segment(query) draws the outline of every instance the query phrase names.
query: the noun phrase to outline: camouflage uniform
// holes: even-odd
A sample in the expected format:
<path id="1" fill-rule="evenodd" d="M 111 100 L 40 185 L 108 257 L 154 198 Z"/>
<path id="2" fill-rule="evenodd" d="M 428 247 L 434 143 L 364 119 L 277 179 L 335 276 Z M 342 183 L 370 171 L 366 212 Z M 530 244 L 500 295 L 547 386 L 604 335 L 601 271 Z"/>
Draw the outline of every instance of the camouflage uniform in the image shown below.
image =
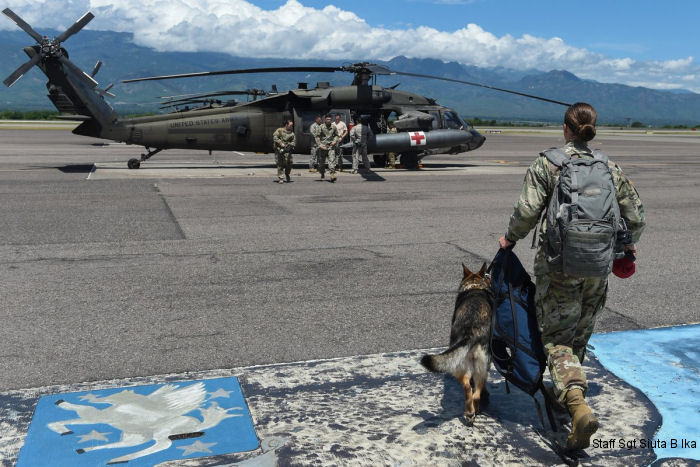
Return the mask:
<path id="1" fill-rule="evenodd" d="M 345 138 L 348 134 L 348 129 L 346 124 L 341 120 L 338 122 L 334 122 L 338 131 L 339 139 L 336 145 L 336 154 L 337 166 L 339 170 L 343 171 L 343 154 L 341 146 L 344 142 Z"/>
<path id="2" fill-rule="evenodd" d="M 317 152 L 318 148 L 317 139 L 320 128 L 321 125 L 315 122 L 311 124 L 309 129 L 312 137 L 312 141 L 310 153 L 309 168 L 310 170 L 314 168 L 318 164 L 317 159 Z"/>
<path id="3" fill-rule="evenodd" d="M 293 162 L 292 153 L 294 149 L 296 140 L 294 131 L 288 131 L 283 127 L 276 129 L 273 135 L 273 145 L 276 158 L 278 179 L 281 183 L 285 179 L 289 181 Z"/>
<path id="4" fill-rule="evenodd" d="M 535 258 L 536 292 L 535 301 L 537 317 L 552 379 L 554 384 L 554 392 L 560 402 L 564 403 L 567 390 L 578 387 L 585 392 L 587 388 L 586 378 L 580 363 L 584 359 L 586 345 L 592 333 L 596 316 L 605 306 L 608 284 L 607 278 L 581 278 L 568 276 L 559 271 L 551 270 L 545 258 L 546 223 L 543 223 L 539 241 L 539 248 Z M 520 196 L 510 220 L 506 238 L 513 242 L 524 238 L 536 226 L 541 214 L 546 208 L 559 176 L 559 169 L 540 154 L 527 171 Z M 621 216 L 626 222 L 634 244 L 638 241 L 645 226 L 644 209 L 635 187 L 616 164 L 609 161 Z M 592 157 L 591 151 L 584 142 L 570 142 L 560 149 L 572 157 Z"/>
<path id="5" fill-rule="evenodd" d="M 350 132 L 350 139 L 353 144 L 353 150 L 352 169 L 355 173 L 359 167 L 359 160 L 361 156 L 365 169 L 370 170 L 370 165 L 367 153 L 367 143 L 372 134 L 372 132 L 368 125 L 359 123 L 354 126 Z"/>
<path id="6" fill-rule="evenodd" d="M 391 168 L 395 168 L 395 153 L 393 152 L 389 152 L 391 153 L 387 153 L 386 162 L 386 167 Z M 397 133 L 398 130 L 394 127 L 390 127 L 388 131 L 389 133 L 393 134 Z"/>
<path id="7" fill-rule="evenodd" d="M 335 124 L 326 125 L 325 123 L 320 126 L 319 134 L 316 137 L 316 143 L 318 147 L 317 153 L 318 165 L 318 169 L 321 175 L 324 179 L 326 163 L 327 162 L 332 178 L 335 178 L 336 165 L 335 146 L 331 147 L 332 142 L 337 144 L 339 135 Z M 325 145 L 326 149 L 320 147 Z"/>

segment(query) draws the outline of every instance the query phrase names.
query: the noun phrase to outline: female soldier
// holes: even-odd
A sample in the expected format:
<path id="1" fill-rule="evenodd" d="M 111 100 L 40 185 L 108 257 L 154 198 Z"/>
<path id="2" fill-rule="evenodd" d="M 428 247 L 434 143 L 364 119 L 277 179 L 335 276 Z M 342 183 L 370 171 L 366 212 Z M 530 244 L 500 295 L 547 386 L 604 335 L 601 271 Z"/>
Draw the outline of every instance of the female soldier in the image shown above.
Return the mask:
<path id="1" fill-rule="evenodd" d="M 544 231 L 540 234 L 540 246 L 535 258 L 536 292 L 535 303 L 538 322 L 553 384 L 554 395 L 561 405 L 566 405 L 572 417 L 572 428 L 567 440 L 567 448 L 574 450 L 588 447 L 592 435 L 598 428 L 598 422 L 583 398 L 587 389 L 586 377 L 581 366 L 585 353 L 586 345 L 593 331 L 595 318 L 605 305 L 608 281 L 606 277 L 575 277 L 564 274 L 559 266 L 551 264 L 546 260 L 547 238 Z M 531 165 L 526 174 L 520 197 L 516 203 L 506 234 L 499 239 L 499 246 L 504 249 L 513 246 L 515 242 L 526 237 L 546 208 L 553 193 L 560 173 L 560 168 L 541 154 Z M 566 145 L 559 149 L 571 158 L 590 158 L 594 155 L 586 143 L 594 138 L 597 115 L 593 107 L 585 103 L 576 103 L 569 107 L 565 114 L 563 129 Z M 645 227 L 644 210 L 636 189 L 618 166 L 608 161 L 621 216 L 626 222 L 632 243 L 625 246 L 624 250 L 636 255 L 635 245 Z"/>

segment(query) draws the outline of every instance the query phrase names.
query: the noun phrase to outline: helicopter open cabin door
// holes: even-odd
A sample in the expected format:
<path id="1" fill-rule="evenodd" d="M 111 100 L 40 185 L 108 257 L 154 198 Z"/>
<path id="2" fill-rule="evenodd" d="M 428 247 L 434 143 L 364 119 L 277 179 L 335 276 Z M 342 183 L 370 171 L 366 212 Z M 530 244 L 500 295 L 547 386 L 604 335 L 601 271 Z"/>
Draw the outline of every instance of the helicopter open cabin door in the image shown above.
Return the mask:
<path id="1" fill-rule="evenodd" d="M 314 123 L 316 116 L 321 114 L 315 110 L 308 110 L 300 111 L 295 108 L 294 119 L 294 125 L 297 141 L 296 152 L 305 154 L 310 153 L 310 149 L 314 144 L 314 138 L 310 131 L 310 127 Z"/>

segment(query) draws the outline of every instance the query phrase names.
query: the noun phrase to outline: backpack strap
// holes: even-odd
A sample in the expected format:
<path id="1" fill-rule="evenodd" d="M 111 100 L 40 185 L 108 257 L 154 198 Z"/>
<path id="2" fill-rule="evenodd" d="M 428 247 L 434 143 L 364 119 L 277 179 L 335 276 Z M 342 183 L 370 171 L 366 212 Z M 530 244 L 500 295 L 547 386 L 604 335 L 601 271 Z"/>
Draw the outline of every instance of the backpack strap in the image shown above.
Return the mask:
<path id="1" fill-rule="evenodd" d="M 564 165 L 566 161 L 570 159 L 568 155 L 558 148 L 550 148 L 540 153 L 540 155 L 546 157 L 548 161 L 555 165 L 556 167 L 560 168 Z M 536 249 L 538 242 L 538 229 L 541 234 L 546 217 L 546 208 L 542 213 L 538 223 L 540 228 L 537 228 L 537 223 L 534 231 L 531 245 L 531 249 Z"/>
<path id="2" fill-rule="evenodd" d="M 551 163 L 560 168 L 564 165 L 565 161 L 570 159 L 568 155 L 558 148 L 550 148 L 540 153 L 540 155 L 545 156 Z"/>
<path id="3" fill-rule="evenodd" d="M 567 164 L 570 168 L 574 165 L 571 162 L 571 157 L 559 148 L 551 148 L 541 153 L 544 156 L 553 164 L 561 169 Z M 578 194 L 579 184 L 576 175 L 576 171 L 572 169 L 570 172 L 571 183 L 570 188 L 571 201 L 570 205 L 578 205 Z M 560 205 L 560 211 L 557 215 L 558 217 L 562 215 L 565 205 Z M 572 212 L 575 219 L 577 216 L 577 210 L 573 208 Z M 534 247 L 534 237 L 533 239 L 533 249 Z"/>
<path id="4" fill-rule="evenodd" d="M 601 161 L 607 164 L 609 159 L 607 155 L 598 149 L 596 149 L 592 151 L 592 155 L 595 160 Z"/>
<path id="5" fill-rule="evenodd" d="M 542 379 L 541 378 L 538 384 L 538 388 L 542 395 L 544 400 L 546 412 L 552 431 L 558 432 L 558 425 L 554 416 L 552 407 L 553 401 L 550 399 L 548 394 L 545 389 Z M 542 419 L 541 413 L 539 413 L 540 421 L 544 427 L 544 423 Z M 538 412 L 540 410 L 538 405 Z M 537 405 L 537 401 L 535 398 L 536 403 Z"/>

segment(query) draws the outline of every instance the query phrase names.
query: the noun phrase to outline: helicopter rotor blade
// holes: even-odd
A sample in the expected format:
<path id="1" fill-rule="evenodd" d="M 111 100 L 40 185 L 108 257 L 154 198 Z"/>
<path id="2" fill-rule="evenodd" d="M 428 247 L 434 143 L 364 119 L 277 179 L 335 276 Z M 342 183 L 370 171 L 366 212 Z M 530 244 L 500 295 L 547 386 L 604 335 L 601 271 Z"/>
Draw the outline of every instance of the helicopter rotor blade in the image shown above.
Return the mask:
<path id="1" fill-rule="evenodd" d="M 27 23 L 23 20 L 17 15 L 9 8 L 6 8 L 1 12 L 7 16 L 29 35 L 35 39 L 37 43 L 41 44 L 43 37 L 38 33 Z"/>
<path id="2" fill-rule="evenodd" d="M 36 53 L 30 60 L 26 62 L 17 69 L 9 76 L 2 82 L 8 87 L 10 87 L 26 73 L 30 69 L 41 60 L 41 55 Z"/>
<path id="3" fill-rule="evenodd" d="M 122 83 L 127 83 L 143 81 L 161 80 L 170 79 L 192 77 L 213 76 L 217 75 L 236 74 L 268 73 L 279 72 L 328 72 L 345 71 L 340 67 L 270 67 L 268 68 L 259 68 L 232 70 L 227 70 L 207 72 L 188 73 L 184 74 L 168 75 L 123 80 Z"/>
<path id="4" fill-rule="evenodd" d="M 192 104 L 223 104 L 222 100 L 212 99 L 192 99 L 188 100 L 184 100 L 180 102 L 174 103 L 168 103 L 170 104 L 160 106 L 159 108 L 162 109 L 181 106 Z"/>
<path id="5" fill-rule="evenodd" d="M 116 97 L 116 95 L 110 92 L 106 89 L 102 89 L 95 87 L 94 89 L 98 94 L 112 98 Z"/>
<path id="6" fill-rule="evenodd" d="M 404 72 L 400 72 L 387 69 L 383 67 L 376 67 L 379 68 L 383 68 L 388 72 L 376 72 L 374 73 L 385 75 L 399 75 L 439 80 L 475 86 L 512 94 L 518 95 L 543 101 L 569 107 L 571 104 L 555 100 L 520 92 L 496 87 L 473 82 L 449 78 L 420 74 Z"/>
<path id="7" fill-rule="evenodd" d="M 197 94 L 187 94 L 180 96 L 171 96 L 173 99 L 165 101 L 163 101 L 163 104 L 167 104 L 182 101 L 193 99 L 198 99 L 212 97 L 231 95 L 248 95 L 257 96 L 266 95 L 267 93 L 260 90 L 251 89 L 247 90 L 218 91 L 209 93 Z M 176 99 L 173 98 L 179 97 Z"/>
<path id="8" fill-rule="evenodd" d="M 56 37 L 55 41 L 61 43 L 68 39 L 71 36 L 79 31 L 89 23 L 94 17 L 92 13 L 88 11 L 63 33 L 57 37 Z"/>
<path id="9" fill-rule="evenodd" d="M 100 60 L 98 60 L 94 67 L 92 73 L 91 71 L 90 76 L 94 78 L 100 69 L 103 64 L 104 63 Z"/>

